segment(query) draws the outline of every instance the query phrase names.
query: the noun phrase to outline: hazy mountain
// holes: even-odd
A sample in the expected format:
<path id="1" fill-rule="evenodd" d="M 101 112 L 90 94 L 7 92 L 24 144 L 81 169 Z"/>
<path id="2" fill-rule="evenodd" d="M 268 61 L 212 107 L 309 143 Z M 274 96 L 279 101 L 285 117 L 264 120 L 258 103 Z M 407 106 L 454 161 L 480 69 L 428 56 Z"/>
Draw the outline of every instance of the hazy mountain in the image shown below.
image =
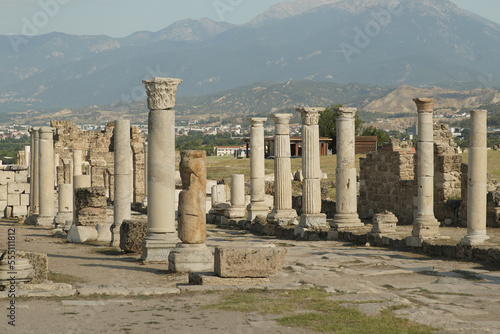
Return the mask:
<path id="1" fill-rule="evenodd" d="M 77 36 L 55 33 L 30 38 L 6 36 L 0 36 L 0 104 L 4 110 L 26 109 L 26 107 L 73 107 L 143 100 L 144 89 L 140 80 L 154 76 L 178 77 L 184 80 L 178 91 L 179 97 L 212 94 L 261 81 L 282 82 L 307 80 L 343 83 L 355 82 L 390 86 L 409 85 L 441 85 L 454 88 L 462 86 L 486 88 L 493 88 L 500 81 L 500 25 L 461 9 L 448 0 L 342 0 L 336 1 L 319 0 L 279 3 L 248 24 L 235 26 L 206 19 L 179 21 L 156 33 L 140 32 L 118 39 L 105 36 Z"/>

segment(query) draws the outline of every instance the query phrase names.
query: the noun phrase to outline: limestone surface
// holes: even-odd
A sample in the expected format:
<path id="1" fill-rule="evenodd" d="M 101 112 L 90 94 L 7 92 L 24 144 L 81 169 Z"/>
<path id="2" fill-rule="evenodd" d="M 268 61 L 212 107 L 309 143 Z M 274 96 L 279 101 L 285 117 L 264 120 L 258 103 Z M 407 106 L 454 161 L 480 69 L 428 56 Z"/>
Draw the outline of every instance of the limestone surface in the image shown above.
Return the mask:
<path id="1" fill-rule="evenodd" d="M 215 250 L 215 262 L 214 269 L 216 274 L 221 277 L 243 278 L 248 277 L 268 277 L 279 272 L 283 266 L 286 253 L 286 249 L 274 247 L 224 247 L 217 247 Z"/>

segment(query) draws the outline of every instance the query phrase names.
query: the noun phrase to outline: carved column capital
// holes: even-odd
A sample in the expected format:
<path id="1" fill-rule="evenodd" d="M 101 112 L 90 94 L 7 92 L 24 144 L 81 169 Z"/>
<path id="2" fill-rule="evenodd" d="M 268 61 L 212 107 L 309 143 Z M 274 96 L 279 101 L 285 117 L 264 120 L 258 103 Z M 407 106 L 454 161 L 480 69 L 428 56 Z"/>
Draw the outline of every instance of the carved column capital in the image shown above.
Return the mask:
<path id="1" fill-rule="evenodd" d="M 149 110 L 167 110 L 172 109 L 175 105 L 175 100 L 177 88 L 180 83 L 182 83 L 181 79 L 156 77 L 151 79 L 142 81 L 145 86 L 148 97 L 148 106 Z"/>
<path id="2" fill-rule="evenodd" d="M 304 107 L 302 108 L 297 108 L 296 110 L 301 113 L 302 123 L 304 125 L 318 125 L 319 121 L 319 114 L 325 110 L 325 108 L 320 108 Z"/>

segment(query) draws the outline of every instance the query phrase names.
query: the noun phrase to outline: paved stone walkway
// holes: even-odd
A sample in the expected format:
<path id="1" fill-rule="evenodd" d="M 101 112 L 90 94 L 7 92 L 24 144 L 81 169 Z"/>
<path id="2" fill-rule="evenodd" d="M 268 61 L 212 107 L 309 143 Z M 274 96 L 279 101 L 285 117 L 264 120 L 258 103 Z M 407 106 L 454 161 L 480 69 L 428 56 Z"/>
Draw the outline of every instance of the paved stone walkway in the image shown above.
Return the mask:
<path id="1" fill-rule="evenodd" d="M 247 289 L 251 287 L 187 286 L 187 275 L 169 275 L 165 264 L 143 265 L 138 262 L 139 255 L 118 255 L 103 245 L 77 245 L 67 243 L 51 231 L 28 226 L 16 225 L 16 249 L 49 254 L 49 269 L 55 273 L 72 275 L 86 282 L 69 285 L 46 285 L 44 290 L 18 290 L 18 296 L 59 296 L 51 300 L 18 298 L 17 304 L 17 326 L 15 330 L 7 324 L 6 315 L 8 303 L 5 292 L 0 293 L 0 305 L 4 313 L 0 319 L 0 333 L 165 333 L 307 333 L 300 329 L 291 329 L 278 326 L 270 317 L 243 313 L 201 309 L 201 306 L 215 301 L 229 289 Z M 461 262 L 380 248 L 360 247 L 335 241 L 302 242 L 278 240 L 270 237 L 256 236 L 240 230 L 222 230 L 209 225 L 207 246 L 273 243 L 288 250 L 284 270 L 271 278 L 271 284 L 261 285 L 270 289 L 292 289 L 315 286 L 322 287 L 335 294 L 331 297 L 370 315 L 378 315 L 385 307 L 404 306 L 393 311 L 397 316 L 441 328 L 438 333 L 500 333 L 500 269 L 470 262 Z M 0 226 L 0 237 L 5 237 L 7 228 L 13 224 L 2 222 Z M 104 299 L 94 294 L 107 295 Z M 217 293 L 205 293 L 212 290 Z"/>

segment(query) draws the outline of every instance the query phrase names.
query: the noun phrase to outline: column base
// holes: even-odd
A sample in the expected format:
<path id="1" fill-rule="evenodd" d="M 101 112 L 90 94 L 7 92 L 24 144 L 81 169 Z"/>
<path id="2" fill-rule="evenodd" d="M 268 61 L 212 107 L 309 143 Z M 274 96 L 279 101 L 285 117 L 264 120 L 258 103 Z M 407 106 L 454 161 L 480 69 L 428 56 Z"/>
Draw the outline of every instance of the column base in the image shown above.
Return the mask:
<path id="1" fill-rule="evenodd" d="M 37 216 L 36 221 L 36 225 L 46 227 L 53 227 L 54 225 L 54 216 Z"/>
<path id="2" fill-rule="evenodd" d="M 56 229 L 57 228 L 62 229 L 64 226 L 66 221 L 68 220 L 72 220 L 73 218 L 73 212 L 58 212 L 56 216 L 54 218 L 53 223 Z"/>
<path id="3" fill-rule="evenodd" d="M 483 233 L 477 234 L 471 233 L 473 234 L 468 234 L 463 238 L 461 239 L 460 244 L 467 245 L 478 245 L 482 244 L 487 240 L 489 239 L 489 235 L 488 237 L 485 232 Z"/>
<path id="4" fill-rule="evenodd" d="M 430 238 L 439 236 L 439 228 L 440 224 L 434 216 L 419 216 L 414 220 L 413 225 L 412 236 L 422 238 Z"/>
<path id="5" fill-rule="evenodd" d="M 326 214 L 318 213 L 320 214 L 301 214 L 300 219 L 299 225 L 302 227 L 309 228 L 327 227 L 326 217 Z"/>
<path id="6" fill-rule="evenodd" d="M 267 217 L 268 224 L 269 223 L 278 223 L 279 220 L 283 220 L 288 222 L 298 217 L 297 216 L 296 210 L 291 209 L 289 210 L 275 210 L 271 211 Z"/>
<path id="7" fill-rule="evenodd" d="M 161 234 L 152 234 L 147 236 L 143 241 L 143 252 L 141 258 L 142 262 L 158 262 L 167 263 L 168 259 L 169 253 L 175 248 L 176 244 L 180 242 L 176 232 L 171 233 Z"/>
<path id="8" fill-rule="evenodd" d="M 96 225 L 97 233 L 98 231 L 97 241 L 100 242 L 111 242 L 112 238 L 112 234 L 110 229 L 112 224 L 102 224 L 100 223 Z M 117 246 L 112 245 L 115 247 L 119 247 L 119 245 Z"/>
<path id="9" fill-rule="evenodd" d="M 263 202 L 259 202 L 255 203 L 251 203 L 251 204 L 247 206 L 247 221 L 252 221 L 259 215 L 267 216 L 269 213 L 269 209 L 265 203 Z"/>
<path id="10" fill-rule="evenodd" d="M 168 257 L 169 265 L 169 270 L 172 272 L 182 273 L 187 272 L 214 272 L 214 256 L 208 247 L 204 244 L 190 244 L 178 243 L 174 249 L 170 253 Z"/>
<path id="11" fill-rule="evenodd" d="M 225 209 L 224 216 L 230 219 L 241 219 L 246 217 L 246 209 L 243 207 L 230 207 Z"/>
<path id="12" fill-rule="evenodd" d="M 361 222 L 357 213 L 338 213 L 334 215 L 334 220 L 330 224 L 331 228 L 336 231 L 354 231 L 361 228 L 365 227 L 364 223 Z"/>

